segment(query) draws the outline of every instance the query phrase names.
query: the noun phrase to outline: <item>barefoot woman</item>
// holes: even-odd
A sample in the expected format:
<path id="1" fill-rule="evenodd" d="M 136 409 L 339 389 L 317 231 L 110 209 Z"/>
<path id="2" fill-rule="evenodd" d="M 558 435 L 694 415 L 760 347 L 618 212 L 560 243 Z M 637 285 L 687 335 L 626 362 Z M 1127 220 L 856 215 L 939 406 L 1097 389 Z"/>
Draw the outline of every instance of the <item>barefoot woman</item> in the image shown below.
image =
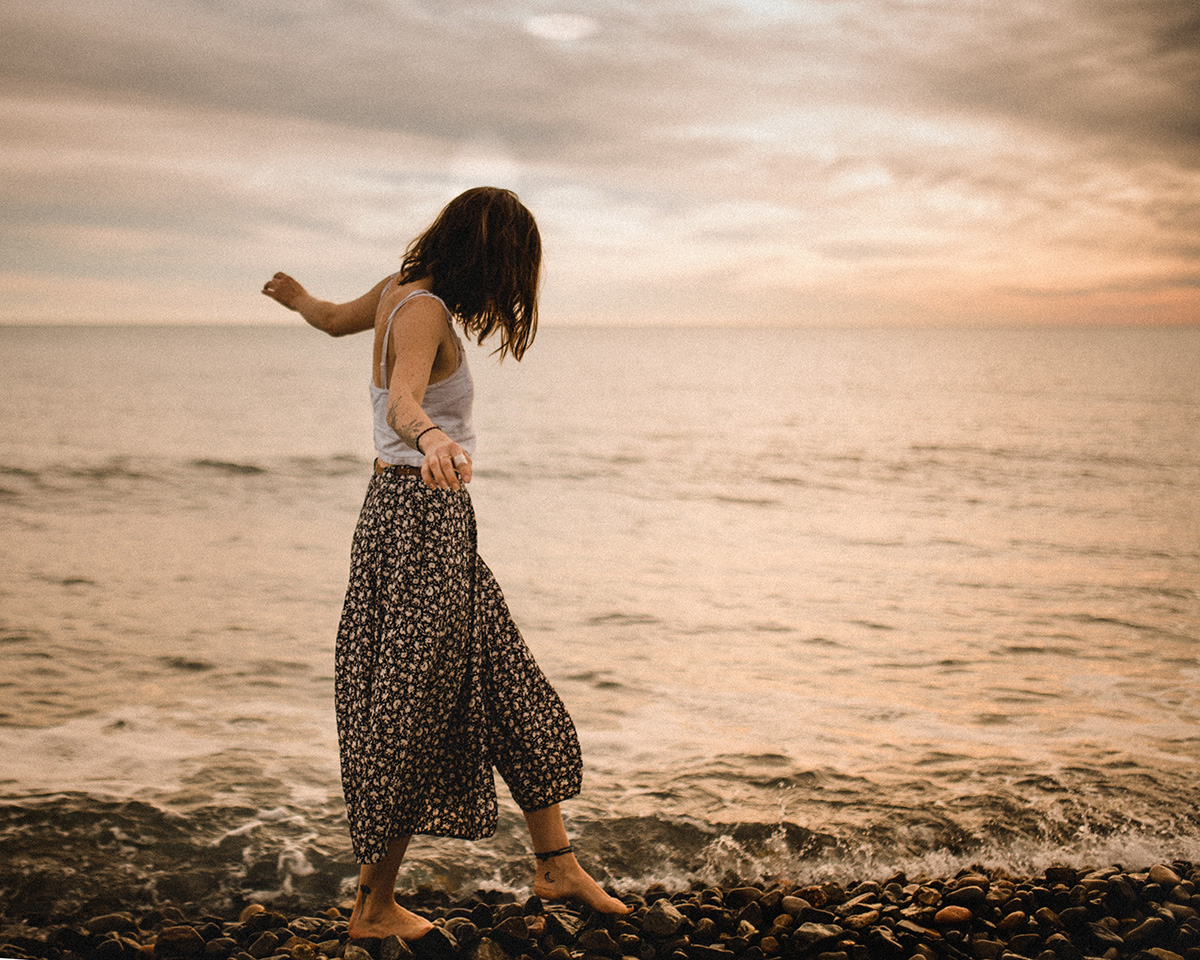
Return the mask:
<path id="1" fill-rule="evenodd" d="M 476 553 L 474 514 L 465 486 L 472 478 L 472 380 L 454 323 L 479 342 L 496 334 L 500 353 L 520 359 L 535 335 L 541 243 L 533 217 L 511 191 L 478 187 L 454 199 L 407 251 L 400 270 L 358 299 L 341 305 L 315 299 L 291 277 L 277 272 L 262 292 L 302 315 L 309 324 L 334 336 L 374 330 L 372 378 L 376 464 L 353 541 L 350 579 L 338 633 L 335 664 L 336 701 L 343 786 L 360 879 L 350 926 L 350 936 L 420 938 L 432 925 L 396 904 L 393 891 L 399 866 L 414 833 L 476 840 L 495 833 L 497 812 L 493 767 L 498 769 L 525 816 L 535 853 L 534 893 L 549 899 L 576 898 L 605 913 L 626 913 L 628 908 L 606 894 L 575 860 L 557 804 L 579 793 L 582 767 L 576 731 L 560 700 L 537 666 L 517 630 L 492 574 Z"/>

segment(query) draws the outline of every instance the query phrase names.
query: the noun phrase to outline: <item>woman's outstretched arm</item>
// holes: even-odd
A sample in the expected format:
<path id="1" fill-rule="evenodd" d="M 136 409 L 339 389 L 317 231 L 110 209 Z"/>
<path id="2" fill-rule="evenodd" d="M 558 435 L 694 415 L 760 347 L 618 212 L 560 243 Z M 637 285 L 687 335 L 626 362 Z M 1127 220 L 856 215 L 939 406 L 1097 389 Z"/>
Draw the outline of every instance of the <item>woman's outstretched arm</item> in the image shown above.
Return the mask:
<path id="1" fill-rule="evenodd" d="M 364 295 L 350 302 L 339 304 L 317 299 L 309 294 L 301 284 L 285 273 L 278 272 L 263 286 L 262 293 L 274 299 L 282 305 L 299 313 L 312 326 L 332 336 L 342 336 L 372 329 L 380 296 L 390 277 L 382 280 Z"/>

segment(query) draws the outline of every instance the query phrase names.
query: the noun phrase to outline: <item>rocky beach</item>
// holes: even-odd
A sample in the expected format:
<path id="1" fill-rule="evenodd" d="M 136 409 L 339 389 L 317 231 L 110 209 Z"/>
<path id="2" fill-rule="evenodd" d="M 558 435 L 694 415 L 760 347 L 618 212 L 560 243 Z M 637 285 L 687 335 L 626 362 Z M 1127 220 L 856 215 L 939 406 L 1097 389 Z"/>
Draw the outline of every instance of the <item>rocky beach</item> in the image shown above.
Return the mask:
<path id="1" fill-rule="evenodd" d="M 405 904 L 433 920 L 436 928 L 419 942 L 348 938 L 346 905 L 288 916 L 272 904 L 247 903 L 234 918 L 189 914 L 188 906 L 165 904 L 86 917 L 9 919 L 0 930 L 0 957 L 57 960 L 133 960 L 140 957 L 186 960 L 497 960 L 937 960 L 1200 960 L 1200 866 L 1177 860 L 1138 869 L 1049 867 L 1041 875 L 1022 877 L 976 866 L 944 878 L 899 875 L 853 883 L 746 882 L 730 876 L 724 884 L 671 892 L 659 885 L 622 898 L 636 909 L 627 917 L 611 917 L 495 891 L 481 891 L 462 901 L 428 888 L 403 899 Z"/>

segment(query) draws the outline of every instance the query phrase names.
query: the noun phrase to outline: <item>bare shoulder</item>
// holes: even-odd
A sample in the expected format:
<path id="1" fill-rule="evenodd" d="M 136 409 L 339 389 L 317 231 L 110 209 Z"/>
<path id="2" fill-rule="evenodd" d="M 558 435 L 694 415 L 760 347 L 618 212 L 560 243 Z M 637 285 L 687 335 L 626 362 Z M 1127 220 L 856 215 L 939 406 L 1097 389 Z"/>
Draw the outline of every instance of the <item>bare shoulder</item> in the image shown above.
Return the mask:
<path id="1" fill-rule="evenodd" d="M 386 291 L 380 302 L 376 320 L 377 328 L 383 328 L 391 316 L 393 336 L 434 336 L 441 340 L 448 329 L 446 312 L 440 301 L 432 296 L 411 296 L 422 289 L 428 292 L 427 288 L 418 282 L 396 286 Z"/>

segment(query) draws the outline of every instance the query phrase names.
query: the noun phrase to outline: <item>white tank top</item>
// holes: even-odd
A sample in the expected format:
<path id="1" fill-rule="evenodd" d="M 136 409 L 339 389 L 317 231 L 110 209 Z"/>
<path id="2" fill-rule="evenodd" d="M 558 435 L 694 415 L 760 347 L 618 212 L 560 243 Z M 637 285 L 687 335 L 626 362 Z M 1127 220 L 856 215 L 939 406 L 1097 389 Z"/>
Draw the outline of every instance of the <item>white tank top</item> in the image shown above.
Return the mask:
<path id="1" fill-rule="evenodd" d="M 421 407 L 433 423 L 470 453 L 474 452 L 476 440 L 472 419 L 474 387 L 462 342 L 453 328 L 450 311 L 439 297 L 429 291 L 416 290 L 395 306 L 387 320 L 380 367 L 381 388 L 371 381 L 369 385 L 373 411 L 374 443 L 377 457 L 386 463 L 419 466 L 425 457 L 401 439 L 387 421 L 387 358 L 392 321 L 398 311 L 412 299 L 423 296 L 435 299 L 443 308 L 455 342 L 458 356 L 458 366 L 450 376 L 426 387 Z"/>

